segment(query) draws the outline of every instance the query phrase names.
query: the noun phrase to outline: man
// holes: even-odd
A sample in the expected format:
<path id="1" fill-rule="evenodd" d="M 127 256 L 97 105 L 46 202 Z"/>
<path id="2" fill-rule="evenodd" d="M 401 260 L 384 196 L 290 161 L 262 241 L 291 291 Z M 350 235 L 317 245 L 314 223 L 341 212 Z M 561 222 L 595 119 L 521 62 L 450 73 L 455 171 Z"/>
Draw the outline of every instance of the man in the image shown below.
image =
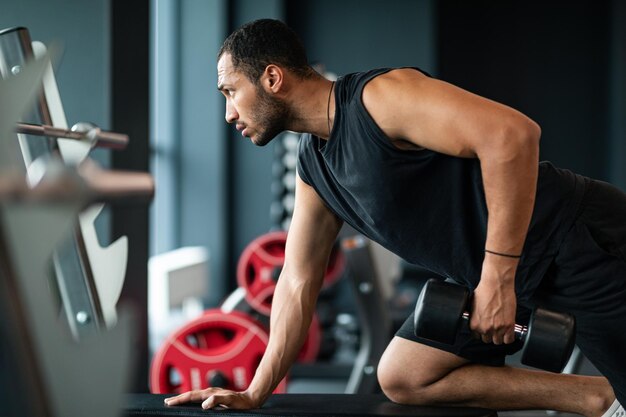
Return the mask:
<path id="1" fill-rule="evenodd" d="M 218 88 L 226 98 L 226 121 L 260 147 L 284 130 L 304 132 L 299 147 L 295 208 L 286 249 L 286 259 L 273 300 L 270 343 L 248 390 L 238 393 L 216 388 L 186 393 L 165 401 L 172 406 L 187 401 L 201 401 L 203 407 L 260 408 L 290 367 L 307 333 L 331 248 L 343 221 L 405 259 L 473 288 L 474 292 L 470 329 L 483 340 L 474 339 L 470 332 L 461 333 L 452 347 L 415 338 L 409 318 L 382 356 L 377 374 L 383 391 L 391 400 L 405 404 L 474 406 L 498 409 L 553 409 L 593 417 L 621 415 L 626 394 L 626 337 L 621 330 L 626 306 L 626 195 L 608 185 L 538 162 L 540 126 L 516 110 L 465 91 L 412 68 L 377 70 L 344 76 L 334 84 L 313 71 L 295 34 L 281 22 L 261 19 L 243 26 L 226 40 L 218 56 Z M 515 320 L 524 321 L 537 302 L 552 310 L 573 312 L 577 320 L 577 344 L 607 378 L 550 373 L 504 366 L 504 356 L 520 348 L 513 331 Z"/>

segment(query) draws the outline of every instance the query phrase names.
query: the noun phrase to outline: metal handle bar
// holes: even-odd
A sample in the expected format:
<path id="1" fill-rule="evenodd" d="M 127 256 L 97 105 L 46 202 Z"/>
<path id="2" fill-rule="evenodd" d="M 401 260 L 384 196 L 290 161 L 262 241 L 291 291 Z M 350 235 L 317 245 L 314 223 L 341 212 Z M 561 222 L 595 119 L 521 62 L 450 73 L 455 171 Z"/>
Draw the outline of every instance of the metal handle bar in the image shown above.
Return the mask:
<path id="1" fill-rule="evenodd" d="M 16 132 L 18 133 L 41 136 L 88 141 L 93 146 L 114 149 L 124 149 L 127 145 L 129 140 L 128 135 L 112 132 L 102 130 L 98 127 L 92 124 L 82 123 L 78 123 L 70 129 L 65 129 L 47 125 L 41 125 L 26 123 L 17 123 Z"/>

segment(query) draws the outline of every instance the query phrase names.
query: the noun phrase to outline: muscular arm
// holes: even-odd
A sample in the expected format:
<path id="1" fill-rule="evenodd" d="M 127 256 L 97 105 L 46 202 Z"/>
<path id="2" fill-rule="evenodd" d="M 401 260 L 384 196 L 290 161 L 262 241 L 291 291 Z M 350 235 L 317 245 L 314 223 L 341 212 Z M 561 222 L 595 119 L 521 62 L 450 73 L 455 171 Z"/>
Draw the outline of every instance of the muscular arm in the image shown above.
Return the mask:
<path id="1" fill-rule="evenodd" d="M 286 249 L 286 260 L 275 290 L 272 304 L 269 345 L 248 391 L 255 402 L 263 403 L 282 379 L 295 359 L 306 337 L 315 308 L 317 297 L 321 288 L 330 253 L 340 227 L 341 223 L 325 206 L 315 191 L 298 177 L 296 184 L 296 195 L 294 213 L 289 231 Z"/>
<path id="2" fill-rule="evenodd" d="M 430 78 L 414 70 L 402 68 L 373 79 L 363 90 L 363 103 L 375 121 L 395 144 L 407 143 L 457 157 L 478 158 L 480 162 L 488 211 L 486 249 L 507 254 L 521 254 L 534 206 L 537 179 L 540 129 L 537 124 L 516 110 L 471 93 L 444 82 Z M 514 281 L 518 259 L 486 254 L 480 284 L 475 293 L 475 304 L 471 327 L 481 333 L 484 341 L 497 343 L 512 342 L 515 306 Z"/>
<path id="3" fill-rule="evenodd" d="M 294 361 L 306 337 L 310 325 L 332 247 L 342 223 L 337 217 L 328 210 L 315 191 L 298 177 L 296 182 L 295 206 L 286 246 L 285 262 L 273 296 L 270 324 L 270 336 L 268 346 L 249 388 L 243 392 L 235 392 L 218 388 L 210 388 L 184 393 L 166 400 L 166 404 L 173 405 L 189 402 L 201 402 L 204 409 L 220 406 L 237 409 L 246 409 L 260 407 L 283 378 Z"/>

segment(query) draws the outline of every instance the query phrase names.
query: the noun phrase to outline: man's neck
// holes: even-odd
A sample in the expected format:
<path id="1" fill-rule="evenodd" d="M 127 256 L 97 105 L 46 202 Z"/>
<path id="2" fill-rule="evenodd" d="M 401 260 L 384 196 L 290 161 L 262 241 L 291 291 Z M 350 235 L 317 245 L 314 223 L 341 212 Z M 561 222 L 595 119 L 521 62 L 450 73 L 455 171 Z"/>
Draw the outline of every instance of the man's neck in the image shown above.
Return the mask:
<path id="1" fill-rule="evenodd" d="M 291 101 L 289 105 L 292 110 L 292 117 L 288 124 L 288 129 L 298 132 L 310 133 L 324 139 L 328 139 L 333 124 L 335 111 L 334 93 L 331 89 L 334 83 L 320 76 L 314 78 L 302 80 L 293 79 L 292 88 L 290 95 Z"/>

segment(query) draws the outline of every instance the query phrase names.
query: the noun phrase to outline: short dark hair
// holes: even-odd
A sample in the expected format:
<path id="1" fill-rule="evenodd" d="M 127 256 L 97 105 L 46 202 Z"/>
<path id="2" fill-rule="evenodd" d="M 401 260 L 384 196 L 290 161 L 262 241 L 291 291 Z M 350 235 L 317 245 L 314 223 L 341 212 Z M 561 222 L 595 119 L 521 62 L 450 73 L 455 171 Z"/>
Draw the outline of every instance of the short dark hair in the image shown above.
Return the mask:
<path id="1" fill-rule="evenodd" d="M 244 73 L 252 82 L 256 83 L 268 65 L 275 64 L 286 68 L 303 78 L 307 78 L 315 72 L 308 63 L 305 50 L 297 34 L 282 21 L 270 19 L 260 19 L 248 23 L 233 32 L 224 42 L 218 53 L 218 60 L 223 54 L 227 53 L 231 55 L 233 66 L 238 70 Z"/>

